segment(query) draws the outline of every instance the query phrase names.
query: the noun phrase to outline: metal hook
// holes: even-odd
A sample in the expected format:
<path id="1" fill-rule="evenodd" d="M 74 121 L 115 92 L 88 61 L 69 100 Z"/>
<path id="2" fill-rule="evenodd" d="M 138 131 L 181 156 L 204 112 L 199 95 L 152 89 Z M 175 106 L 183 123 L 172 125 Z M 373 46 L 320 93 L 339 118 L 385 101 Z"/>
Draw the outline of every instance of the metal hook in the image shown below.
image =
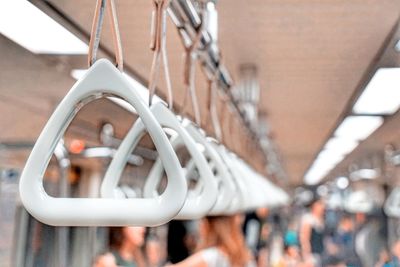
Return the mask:
<path id="1" fill-rule="evenodd" d="M 104 19 L 104 11 L 107 4 L 109 19 L 110 17 L 111 28 L 113 39 L 113 43 L 115 51 L 115 56 L 116 64 L 117 68 L 121 71 L 123 70 L 123 57 L 121 41 L 119 30 L 117 17 L 116 13 L 114 0 L 97 0 L 96 6 L 91 32 L 88 55 L 88 63 L 89 67 L 93 65 L 96 60 L 97 56 L 97 52 L 99 47 L 101 35 L 102 27 Z"/>
<path id="2" fill-rule="evenodd" d="M 151 105 L 157 83 L 159 71 L 160 63 L 160 56 L 163 63 L 165 80 L 168 93 L 168 106 L 171 110 L 173 105 L 173 100 L 172 87 L 169 73 L 168 60 L 166 52 L 166 11 L 168 7 L 171 0 L 153 0 L 154 5 L 154 9 L 152 15 L 152 37 L 150 45 L 150 49 L 154 51 L 153 58 L 150 75 L 149 86 L 149 105 Z"/>

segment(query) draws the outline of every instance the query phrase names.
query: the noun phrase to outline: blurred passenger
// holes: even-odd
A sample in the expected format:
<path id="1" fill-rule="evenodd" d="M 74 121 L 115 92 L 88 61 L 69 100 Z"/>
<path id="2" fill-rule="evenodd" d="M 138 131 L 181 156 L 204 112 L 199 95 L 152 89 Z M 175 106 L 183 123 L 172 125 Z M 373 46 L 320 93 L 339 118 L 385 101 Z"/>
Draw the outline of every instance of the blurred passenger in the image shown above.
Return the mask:
<path id="1" fill-rule="evenodd" d="M 244 224 L 243 228 L 245 235 L 245 240 L 247 245 L 256 256 L 257 256 L 259 250 L 262 248 L 267 246 L 269 235 L 269 227 L 267 223 L 268 215 L 268 209 L 265 207 L 257 209 L 255 212 L 250 213 L 246 215 Z"/>
<path id="2" fill-rule="evenodd" d="M 262 207 L 253 212 L 246 215 L 245 221 L 243 226 L 243 230 L 245 234 L 246 245 L 248 246 L 255 257 L 258 265 L 264 267 L 267 263 L 269 259 L 269 248 L 271 240 L 271 228 L 267 221 L 268 219 L 269 211 L 267 207 Z"/>
<path id="3" fill-rule="evenodd" d="M 177 263 L 185 259 L 189 256 L 189 249 L 186 243 L 188 232 L 184 221 L 174 220 L 169 223 L 168 228 L 167 241 L 167 245 L 168 261 L 172 263 Z"/>
<path id="4" fill-rule="evenodd" d="M 268 248 L 264 247 L 266 248 L 262 248 L 258 251 L 257 264 L 258 267 L 268 267 L 269 265 L 269 257 L 270 257 L 269 253 L 270 253 Z"/>
<path id="5" fill-rule="evenodd" d="M 111 252 L 115 258 L 117 266 L 128 267 L 141 267 L 145 266 L 144 261 L 143 255 L 141 249 L 144 243 L 145 227 L 114 227 L 110 229 L 110 236 L 109 236 Z"/>
<path id="6" fill-rule="evenodd" d="M 289 223 L 288 228 L 285 233 L 284 236 L 283 240 L 284 244 L 284 254 L 282 258 L 276 266 L 277 267 L 296 267 L 305 266 L 302 260 L 299 247 L 299 243 L 297 231 L 297 224 L 295 219 L 292 219 Z"/>
<path id="7" fill-rule="evenodd" d="M 337 231 L 334 234 L 334 241 L 338 244 L 344 247 L 349 248 L 352 243 L 353 236 L 352 235 L 354 229 L 354 225 L 350 216 L 346 215 L 345 215 L 340 219 Z"/>
<path id="8" fill-rule="evenodd" d="M 356 230 L 358 230 L 362 228 L 365 224 L 367 220 L 367 218 L 366 214 L 361 212 L 357 212 L 355 215 L 355 226 Z"/>
<path id="9" fill-rule="evenodd" d="M 375 267 L 392 267 L 391 263 L 390 262 L 390 257 L 388 251 L 386 249 L 382 249 L 380 253 L 379 254 L 379 259 L 377 263 L 376 262 Z"/>
<path id="10" fill-rule="evenodd" d="M 186 222 L 185 226 L 186 224 L 187 233 L 185 237 L 184 242 L 188 251 L 189 251 L 189 255 L 191 255 L 196 252 L 196 250 L 198 246 L 199 235 L 198 231 L 199 225 L 199 221 L 184 221 Z"/>
<path id="11" fill-rule="evenodd" d="M 201 220 L 200 225 L 200 244 L 198 252 L 188 258 L 180 263 L 169 266 L 182 267 L 251 267 L 256 266 L 252 258 L 252 256 L 245 244 L 244 237 L 241 230 L 241 217 L 237 215 L 235 216 L 225 216 L 207 217 Z"/>
<path id="12" fill-rule="evenodd" d="M 392 252 L 392 256 L 389 267 L 390 266 L 400 266 L 400 240 L 397 240 L 393 245 L 391 250 Z"/>
<path id="13" fill-rule="evenodd" d="M 277 265 L 277 267 L 296 267 L 301 266 L 302 262 L 302 261 L 299 248 L 297 245 L 285 245 L 283 258 L 282 259 Z"/>
<path id="14" fill-rule="evenodd" d="M 338 265 L 341 266 L 341 265 L 344 261 L 345 263 L 343 255 L 341 253 L 341 248 L 338 244 L 334 242 L 333 238 L 329 238 L 325 241 L 324 252 L 324 253 L 321 258 L 321 265 L 324 266 L 334 266 Z"/>
<path id="15" fill-rule="evenodd" d="M 297 221 L 293 219 L 289 224 L 287 229 L 284 235 L 284 242 L 285 246 L 299 246 L 298 229 Z"/>
<path id="16" fill-rule="evenodd" d="M 321 266 L 321 257 L 324 251 L 324 220 L 325 206 L 323 200 L 319 199 L 314 199 L 310 204 L 310 211 L 303 216 L 299 236 L 303 259 L 309 262 L 313 262 L 314 266 Z"/>
<path id="17" fill-rule="evenodd" d="M 334 234 L 336 231 L 340 221 L 340 214 L 338 210 L 330 208 L 327 208 L 325 212 L 325 233 L 328 235 L 334 235 Z"/>
<path id="18" fill-rule="evenodd" d="M 161 266 L 164 260 L 164 259 L 161 258 L 162 253 L 161 252 L 161 246 L 160 242 L 157 237 L 153 236 L 151 236 L 146 240 L 145 251 L 146 253 L 147 267 L 157 267 Z"/>
<path id="19" fill-rule="evenodd" d="M 352 219 L 349 215 L 345 215 L 340 219 L 337 231 L 333 235 L 333 242 L 338 246 L 339 250 L 338 254 L 343 258 L 348 266 L 361 266 L 361 262 L 359 260 L 355 250 L 355 226 Z"/>
<path id="20" fill-rule="evenodd" d="M 92 266 L 93 267 L 117 267 L 116 261 L 115 258 L 112 253 L 109 252 L 98 255 L 97 257 L 96 257 Z"/>
<path id="21" fill-rule="evenodd" d="M 332 256 L 327 260 L 329 261 L 325 262 L 323 266 L 326 267 L 345 267 L 347 266 L 343 259 L 342 259 L 338 256 Z"/>

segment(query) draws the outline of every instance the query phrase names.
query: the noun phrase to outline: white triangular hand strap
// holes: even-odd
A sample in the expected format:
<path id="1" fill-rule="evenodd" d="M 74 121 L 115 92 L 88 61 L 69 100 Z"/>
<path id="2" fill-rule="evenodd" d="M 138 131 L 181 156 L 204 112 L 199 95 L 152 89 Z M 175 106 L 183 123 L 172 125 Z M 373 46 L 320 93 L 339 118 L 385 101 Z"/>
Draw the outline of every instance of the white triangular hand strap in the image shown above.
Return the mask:
<path id="1" fill-rule="evenodd" d="M 384 210 L 387 216 L 393 217 L 400 218 L 400 187 L 395 187 L 389 195 L 386 201 L 384 206 Z"/>
<path id="2" fill-rule="evenodd" d="M 216 203 L 210 212 L 210 215 L 214 215 L 223 214 L 230 205 L 235 193 L 236 188 L 233 179 L 229 173 L 226 165 L 218 153 L 207 138 L 202 134 L 196 126 L 188 121 L 185 121 L 185 128 L 195 141 L 204 146 L 205 149 L 204 154 L 206 157 L 210 159 L 210 165 L 212 164 L 221 183 L 220 192 Z"/>
<path id="3" fill-rule="evenodd" d="M 170 142 L 176 150 L 179 147 L 185 146 L 195 163 L 200 175 L 200 178 L 204 180 L 204 188 L 199 196 L 193 199 L 187 198 L 183 207 L 175 219 L 193 219 L 203 217 L 214 206 L 218 193 L 218 188 L 216 180 L 204 156 L 199 150 L 196 144 L 173 113 L 162 103 L 156 103 L 151 106 L 151 111 L 159 123 L 164 127 L 172 129 L 177 133 L 177 138 Z M 144 134 L 146 129 L 141 121 L 137 120 L 122 142 L 120 147 L 116 152 L 104 179 L 101 192 L 103 196 L 109 197 L 113 197 L 121 176 L 122 171 L 127 161 L 127 157 L 132 151 L 134 147 L 134 141 Z M 145 183 L 144 194 L 147 197 L 152 197 L 157 189 L 163 174 L 164 168 L 159 158 L 154 164 Z"/>
<path id="4" fill-rule="evenodd" d="M 244 178 L 246 176 L 246 183 L 248 187 L 248 191 L 253 192 L 249 197 L 249 209 L 254 209 L 267 206 L 270 203 L 269 194 L 270 193 L 268 184 L 266 179 L 259 175 L 242 160 L 237 157 L 232 156 L 233 159 L 236 164 L 235 164 L 242 173 Z"/>
<path id="5" fill-rule="evenodd" d="M 196 185 L 193 189 L 190 189 L 185 204 L 182 209 L 175 218 L 176 219 L 187 220 L 198 219 L 207 215 L 214 206 L 218 196 L 218 185 L 217 180 L 213 174 L 205 158 L 196 146 L 196 151 L 201 154 L 204 160 L 201 165 L 197 163 L 194 157 L 187 164 L 186 168 L 189 172 L 195 168 L 196 168 L 199 174 L 199 179 Z M 145 196 L 149 196 L 155 192 L 162 178 L 163 170 L 160 160 L 157 160 L 152 169 L 149 176 L 154 179 L 148 179 L 144 189 Z M 176 135 L 171 138 L 171 143 L 175 150 L 176 151 L 184 146 L 182 135 Z M 207 168 L 206 172 L 201 168 Z"/>
<path id="6" fill-rule="evenodd" d="M 367 213 L 371 212 L 374 207 L 374 200 L 370 197 L 366 191 L 361 190 L 357 190 L 352 192 L 345 198 L 344 205 L 345 210 L 352 213 L 360 212 Z"/>
<path id="7" fill-rule="evenodd" d="M 186 181 L 178 159 L 167 137 L 147 106 L 123 75 L 108 60 L 102 59 L 97 61 L 77 83 L 72 88 L 58 106 L 43 129 L 29 157 L 21 176 L 20 185 L 20 191 L 21 199 L 26 209 L 37 219 L 47 224 L 62 226 L 117 226 L 130 225 L 153 226 L 165 223 L 175 216 L 182 206 L 185 200 L 187 187 Z M 168 180 L 168 184 L 163 194 L 155 198 L 143 199 L 57 198 L 49 196 L 45 191 L 43 185 L 43 176 L 52 155 L 58 142 L 81 105 L 91 99 L 97 98 L 104 95 L 113 95 L 121 97 L 130 103 L 136 110 L 152 139 L 166 170 Z"/>
<path id="8" fill-rule="evenodd" d="M 237 169 L 229 153 L 225 147 L 216 143 L 211 143 L 220 155 L 226 165 L 235 184 L 236 190 L 235 196 L 232 200 L 231 204 L 227 210 L 226 214 L 230 214 L 239 212 L 247 210 L 248 190 L 246 184 L 243 179 L 245 179 Z"/>

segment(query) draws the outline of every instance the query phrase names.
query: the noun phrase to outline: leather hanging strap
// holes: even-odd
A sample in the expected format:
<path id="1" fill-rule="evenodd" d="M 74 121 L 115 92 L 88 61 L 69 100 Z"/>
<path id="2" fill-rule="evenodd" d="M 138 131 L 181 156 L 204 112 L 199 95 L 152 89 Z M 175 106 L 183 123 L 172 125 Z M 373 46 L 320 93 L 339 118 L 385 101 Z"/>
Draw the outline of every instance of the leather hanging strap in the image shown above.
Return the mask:
<path id="1" fill-rule="evenodd" d="M 217 70 L 213 76 L 209 79 L 208 80 L 208 93 L 207 106 L 209 110 L 209 114 L 214 131 L 215 136 L 218 141 L 221 141 L 221 137 L 222 137 L 220 121 L 219 121 L 217 109 L 216 105 L 217 95 L 217 86 L 219 71 L 217 68 Z"/>
<path id="2" fill-rule="evenodd" d="M 88 63 L 89 67 L 93 65 L 96 60 L 101 37 L 102 26 L 104 19 L 104 11 L 107 7 L 110 20 L 113 42 L 115 53 L 116 66 L 121 72 L 123 69 L 123 57 L 121 41 L 116 12 L 114 0 L 97 0 L 96 6 L 91 32 L 88 55 Z"/>
<path id="3" fill-rule="evenodd" d="M 234 144 L 233 127 L 233 114 L 230 112 L 228 119 L 228 131 L 227 131 L 229 134 L 229 139 L 228 137 L 230 149 L 233 150 Z"/>
<path id="4" fill-rule="evenodd" d="M 161 59 L 163 62 L 165 81 L 167 89 L 168 95 L 168 107 L 172 110 L 173 102 L 173 97 L 172 88 L 169 71 L 168 60 L 166 50 L 166 19 L 167 13 L 166 11 L 169 5 L 171 0 L 153 0 L 154 5 L 154 9 L 152 15 L 152 37 L 150 45 L 150 49 L 154 51 L 152 64 L 150 73 L 149 86 L 149 105 L 153 104 L 152 103 L 152 99 L 154 95 L 157 84 L 159 73 L 160 63 Z"/>
<path id="5" fill-rule="evenodd" d="M 219 114 L 220 114 L 221 130 L 221 142 L 225 142 L 229 139 L 228 134 L 229 131 L 226 128 L 226 124 L 225 119 L 227 115 L 228 111 L 228 105 L 229 101 L 227 95 L 225 94 L 220 94 L 221 104 L 221 108 Z M 229 121 L 229 118 L 228 119 Z"/>
<path id="6" fill-rule="evenodd" d="M 204 17 L 203 15 L 202 23 L 198 29 L 194 38 L 189 46 L 184 45 L 185 49 L 184 79 L 184 84 L 185 88 L 184 97 L 183 103 L 181 109 L 181 114 L 183 114 L 185 110 L 187 103 L 187 98 L 190 96 L 195 121 L 197 125 L 201 125 L 201 116 L 195 85 L 195 65 L 198 54 L 198 49 L 202 35 L 204 22 Z M 185 44 L 185 41 L 181 35 L 182 43 Z"/>

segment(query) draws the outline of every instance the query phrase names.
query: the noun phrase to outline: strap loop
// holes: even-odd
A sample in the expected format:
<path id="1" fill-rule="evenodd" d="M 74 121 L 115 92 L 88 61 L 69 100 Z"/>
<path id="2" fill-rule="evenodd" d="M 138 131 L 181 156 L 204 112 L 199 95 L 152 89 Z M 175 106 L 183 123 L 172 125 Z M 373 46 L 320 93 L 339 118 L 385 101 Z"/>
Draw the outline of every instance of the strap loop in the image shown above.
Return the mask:
<path id="1" fill-rule="evenodd" d="M 100 42 L 102 27 L 104 19 L 104 11 L 107 4 L 109 19 L 110 17 L 111 29 L 113 38 L 113 42 L 115 53 L 116 67 L 121 71 L 123 71 L 123 57 L 122 48 L 119 29 L 118 26 L 118 22 L 116 13 L 114 0 L 97 0 L 96 6 L 91 32 L 88 55 L 88 63 L 89 67 L 93 65 L 96 60 L 98 50 Z"/>
<path id="2" fill-rule="evenodd" d="M 222 135 L 221 127 L 219 118 L 218 117 L 218 113 L 216 105 L 217 95 L 217 86 L 219 71 L 219 69 L 217 69 L 213 76 L 209 79 L 208 80 L 208 102 L 207 100 L 209 111 L 209 115 L 211 119 L 211 122 L 213 126 L 215 136 L 218 141 L 221 141 Z"/>
<path id="3" fill-rule="evenodd" d="M 154 51 L 152 64 L 150 73 L 149 88 L 149 105 L 151 106 L 157 83 L 159 73 L 160 61 L 160 56 L 163 63 L 165 80 L 168 94 L 168 107 L 172 110 L 173 103 L 173 99 L 172 88 L 169 71 L 167 54 L 166 53 L 166 19 L 167 13 L 166 11 L 169 5 L 171 0 L 153 0 L 154 5 L 154 9 L 152 15 L 152 37 L 150 45 L 150 49 Z"/>
<path id="4" fill-rule="evenodd" d="M 194 118 L 197 125 L 201 125 L 201 114 L 195 87 L 195 64 L 198 56 L 198 52 L 199 46 L 203 31 L 204 26 L 204 10 L 202 17 L 203 17 L 202 22 L 196 33 L 192 42 L 189 46 L 185 47 L 185 41 L 183 36 L 181 36 L 182 42 L 185 48 L 185 56 L 184 79 L 184 83 L 185 87 L 184 98 L 181 110 L 181 113 L 183 113 L 185 109 L 187 103 L 187 99 L 190 94 L 191 99 L 192 109 L 194 114 Z"/>

